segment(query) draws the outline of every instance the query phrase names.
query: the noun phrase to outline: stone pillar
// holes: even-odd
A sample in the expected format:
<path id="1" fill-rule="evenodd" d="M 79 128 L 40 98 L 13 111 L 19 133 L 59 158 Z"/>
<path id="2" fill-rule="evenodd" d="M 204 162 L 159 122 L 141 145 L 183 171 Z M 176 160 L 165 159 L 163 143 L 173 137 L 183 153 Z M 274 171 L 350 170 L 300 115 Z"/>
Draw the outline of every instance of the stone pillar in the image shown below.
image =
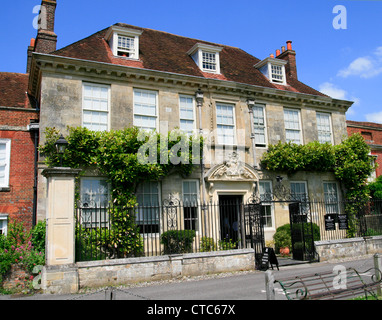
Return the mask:
<path id="1" fill-rule="evenodd" d="M 74 232 L 75 226 L 74 210 L 75 188 L 75 179 L 81 170 L 66 168 L 51 168 L 43 170 L 42 175 L 47 178 L 47 195 L 46 218 L 47 227 L 46 236 L 46 264 L 42 273 L 42 286 L 44 290 L 50 293 L 70 293 L 75 292 L 78 288 L 78 275 L 74 265 L 75 259 L 75 236 Z"/>

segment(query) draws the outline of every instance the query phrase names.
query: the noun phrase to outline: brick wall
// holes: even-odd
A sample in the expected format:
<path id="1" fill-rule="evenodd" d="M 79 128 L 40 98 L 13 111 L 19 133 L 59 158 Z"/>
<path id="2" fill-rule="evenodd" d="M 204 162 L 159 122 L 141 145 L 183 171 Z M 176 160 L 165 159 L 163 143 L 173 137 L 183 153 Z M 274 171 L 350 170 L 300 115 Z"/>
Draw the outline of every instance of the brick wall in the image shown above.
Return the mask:
<path id="1" fill-rule="evenodd" d="M 347 130 L 349 136 L 355 133 L 360 133 L 364 137 L 367 144 L 371 146 L 371 154 L 377 156 L 377 161 L 378 167 L 376 171 L 377 177 L 382 175 L 382 124 L 366 122 L 347 121 Z"/>
<path id="2" fill-rule="evenodd" d="M 34 144 L 34 133 L 28 131 L 27 127 L 31 119 L 37 119 L 38 115 L 37 112 L 31 112 L 29 108 L 24 111 L 11 108 L 0 108 L 0 139 L 10 139 L 11 141 L 9 188 L 0 191 L 0 213 L 9 215 L 9 222 L 16 220 L 19 222 L 24 222 L 24 226 L 28 229 L 32 227 L 33 199 L 34 173 L 34 157 L 35 153 Z"/>

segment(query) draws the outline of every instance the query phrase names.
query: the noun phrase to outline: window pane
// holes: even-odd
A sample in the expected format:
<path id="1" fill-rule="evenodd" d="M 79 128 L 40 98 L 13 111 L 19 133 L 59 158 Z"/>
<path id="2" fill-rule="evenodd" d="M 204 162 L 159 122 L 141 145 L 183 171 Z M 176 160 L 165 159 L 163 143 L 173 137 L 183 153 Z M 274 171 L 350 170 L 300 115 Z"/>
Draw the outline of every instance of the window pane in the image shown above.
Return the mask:
<path id="1" fill-rule="evenodd" d="M 234 120 L 234 107 L 229 105 L 216 105 L 217 119 L 217 129 L 218 143 L 223 144 L 230 144 L 230 145 L 234 144 L 235 131 Z"/>
<path id="2" fill-rule="evenodd" d="M 320 143 L 323 143 L 327 142 L 331 143 L 332 142 L 331 135 L 330 114 L 317 113 L 317 121 L 318 139 Z"/>
<path id="3" fill-rule="evenodd" d="M 108 99 L 109 93 L 109 88 L 104 86 L 86 84 L 84 85 L 83 112 L 83 126 L 91 130 L 98 131 L 103 131 L 108 129 L 108 115 L 109 103 Z"/>
<path id="4" fill-rule="evenodd" d="M 135 89 L 134 92 L 134 125 L 142 129 L 148 130 L 152 130 L 156 129 L 157 109 L 156 93 L 151 91 L 143 90 L 139 90 Z"/>
<path id="5" fill-rule="evenodd" d="M 109 198 L 108 184 L 106 180 L 102 179 L 85 179 L 87 178 L 81 180 L 81 198 L 83 205 L 87 204 L 90 207 L 95 207 L 99 208 L 108 206 Z"/>
<path id="6" fill-rule="evenodd" d="M 183 202 L 184 224 L 184 228 L 187 230 L 197 230 L 198 226 L 198 202 L 197 181 L 183 181 Z"/>
<path id="7" fill-rule="evenodd" d="M 140 184 L 137 190 L 137 194 L 136 194 L 138 205 L 136 216 L 136 221 L 140 228 L 140 233 L 155 233 L 159 232 L 159 215 L 160 211 L 159 198 L 159 193 L 158 182 L 153 182 L 147 181 Z"/>
<path id="8" fill-rule="evenodd" d="M 216 55 L 215 53 L 205 52 L 203 50 L 202 54 L 203 64 L 203 69 L 205 69 L 209 71 L 215 71 L 216 69 Z"/>
<path id="9" fill-rule="evenodd" d="M 286 141 L 288 142 L 292 142 L 297 144 L 301 144 L 301 134 L 299 118 L 299 111 L 297 110 L 285 110 L 284 108 L 284 120 L 286 132 Z"/>

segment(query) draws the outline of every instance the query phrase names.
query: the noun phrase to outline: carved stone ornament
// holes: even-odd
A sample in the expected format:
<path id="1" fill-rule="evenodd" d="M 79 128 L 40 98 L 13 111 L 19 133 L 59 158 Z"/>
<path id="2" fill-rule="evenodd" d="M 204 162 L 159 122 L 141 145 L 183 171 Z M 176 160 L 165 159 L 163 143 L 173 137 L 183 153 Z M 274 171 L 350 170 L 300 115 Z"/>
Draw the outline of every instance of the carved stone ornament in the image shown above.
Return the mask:
<path id="1" fill-rule="evenodd" d="M 258 177 L 256 173 L 253 168 L 241 161 L 240 161 L 237 153 L 233 152 L 226 161 L 222 164 L 216 166 L 209 171 L 207 175 L 207 181 L 249 181 L 258 180 Z"/>

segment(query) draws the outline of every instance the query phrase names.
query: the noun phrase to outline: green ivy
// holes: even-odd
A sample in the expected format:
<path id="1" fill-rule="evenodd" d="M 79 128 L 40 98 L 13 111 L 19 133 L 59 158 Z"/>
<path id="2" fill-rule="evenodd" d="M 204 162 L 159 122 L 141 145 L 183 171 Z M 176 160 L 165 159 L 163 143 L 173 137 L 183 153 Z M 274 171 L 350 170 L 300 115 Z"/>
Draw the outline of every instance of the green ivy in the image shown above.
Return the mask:
<path id="1" fill-rule="evenodd" d="M 369 155 L 370 149 L 360 134 L 356 133 L 344 140 L 341 144 L 333 146 L 328 143 L 322 144 L 316 141 L 303 145 L 299 145 L 291 143 L 282 143 L 280 142 L 276 145 L 271 145 L 268 151 L 263 156 L 261 163 L 262 167 L 270 171 L 286 172 L 288 174 L 292 174 L 298 171 L 327 172 L 333 172 L 335 176 L 342 184 L 344 188 L 345 208 L 349 218 L 349 222 L 348 237 L 354 236 L 358 227 L 357 224 L 358 219 L 354 219 L 358 212 L 358 207 L 370 199 L 369 192 L 367 185 L 367 179 L 375 168 L 373 166 Z"/>
<path id="2" fill-rule="evenodd" d="M 194 136 L 188 136 L 180 130 L 175 130 L 164 136 L 154 132 L 148 133 L 135 127 L 117 130 L 97 132 L 81 127 L 68 127 L 69 134 L 64 138 L 69 142 L 62 159 L 62 166 L 66 167 L 98 170 L 100 174 L 106 176 L 111 186 L 111 194 L 113 205 L 112 233 L 114 241 L 111 245 L 125 256 L 141 252 L 143 245 L 133 215 L 126 213 L 128 209 L 133 207 L 136 203 L 135 191 L 139 183 L 150 180 L 158 181 L 172 173 L 176 172 L 185 177 L 191 174 L 196 164 L 200 164 L 203 145 L 202 137 Z M 47 165 L 51 167 L 60 166 L 60 158 L 56 151 L 55 143 L 60 136 L 60 132 L 54 128 L 46 128 L 45 133 L 45 144 L 40 146 L 39 150 L 44 157 Z M 105 247 L 106 243 L 97 243 L 98 247 Z M 104 239 L 101 235 L 98 239 Z"/>
<path id="3" fill-rule="evenodd" d="M 340 144 L 333 146 L 328 143 L 322 144 L 316 141 L 303 145 L 299 145 L 292 143 L 279 143 L 275 145 L 271 145 L 268 150 L 263 156 L 261 164 L 264 169 L 271 171 L 284 172 L 288 174 L 292 174 L 298 171 L 325 172 L 333 172 L 336 178 L 341 181 L 345 189 L 345 196 L 347 200 L 356 201 L 364 201 L 368 199 L 368 189 L 366 186 L 367 179 L 374 169 L 369 156 L 370 149 L 360 134 L 353 134 Z"/>

